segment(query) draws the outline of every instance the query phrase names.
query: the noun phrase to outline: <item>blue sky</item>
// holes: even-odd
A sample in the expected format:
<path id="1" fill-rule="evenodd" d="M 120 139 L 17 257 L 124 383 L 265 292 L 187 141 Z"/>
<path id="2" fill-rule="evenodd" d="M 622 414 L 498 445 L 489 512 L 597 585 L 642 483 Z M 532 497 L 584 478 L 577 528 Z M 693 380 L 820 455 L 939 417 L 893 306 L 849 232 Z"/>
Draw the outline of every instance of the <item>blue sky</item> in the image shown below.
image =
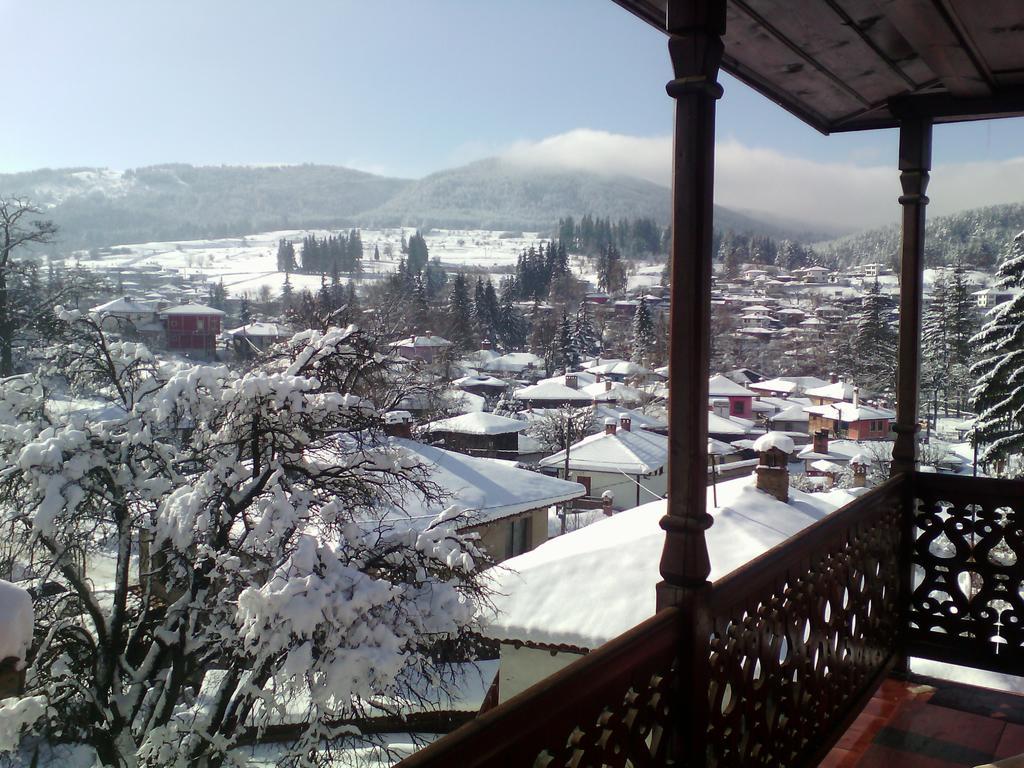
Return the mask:
<path id="1" fill-rule="evenodd" d="M 319 162 L 345 165 L 393 175 L 412 177 L 584 128 L 624 137 L 665 138 L 671 129 L 671 102 L 662 89 L 671 71 L 664 38 L 608 0 L 517 0 L 508 3 L 461 0 L 297 0 L 288 3 L 259 0 L 48 1 L 0 0 L 0 28 L 15 32 L 5 39 L 4 60 L 21 75 L 5 77 L 7 110 L 0 124 L 0 172 L 77 165 L 123 168 L 174 161 L 208 164 Z M 815 162 L 845 163 L 860 169 L 895 165 L 896 138 L 893 131 L 824 137 L 727 76 L 725 97 L 720 103 L 719 134 L 722 143 Z M 936 138 L 936 163 L 994 162 L 1024 155 L 1024 125 L 1017 120 L 939 129 Z"/>

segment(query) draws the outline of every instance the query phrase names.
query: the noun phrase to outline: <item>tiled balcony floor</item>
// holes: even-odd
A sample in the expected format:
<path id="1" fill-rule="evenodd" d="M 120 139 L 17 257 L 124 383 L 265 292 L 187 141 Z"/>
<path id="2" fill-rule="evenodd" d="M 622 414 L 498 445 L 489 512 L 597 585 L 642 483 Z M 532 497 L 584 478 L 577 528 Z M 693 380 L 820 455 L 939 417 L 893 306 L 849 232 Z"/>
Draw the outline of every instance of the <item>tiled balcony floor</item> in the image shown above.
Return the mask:
<path id="1" fill-rule="evenodd" d="M 982 765 L 1024 753 L 1024 697 L 936 680 L 904 681 L 890 679 L 885 681 L 857 719 L 822 763 L 820 768 L 947 768 Z"/>

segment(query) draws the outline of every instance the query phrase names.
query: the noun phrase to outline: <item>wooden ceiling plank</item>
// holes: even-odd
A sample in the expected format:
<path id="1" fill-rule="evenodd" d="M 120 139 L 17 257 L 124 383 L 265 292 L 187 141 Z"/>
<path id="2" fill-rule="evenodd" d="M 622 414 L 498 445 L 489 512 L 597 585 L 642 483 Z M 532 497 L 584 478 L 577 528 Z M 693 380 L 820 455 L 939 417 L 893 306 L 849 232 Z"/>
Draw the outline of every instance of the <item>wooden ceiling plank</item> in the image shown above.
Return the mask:
<path id="1" fill-rule="evenodd" d="M 768 34 L 776 39 L 797 56 L 827 78 L 835 86 L 866 107 L 872 107 L 871 102 L 850 86 L 842 79 L 816 59 L 810 56 L 766 19 L 759 14 L 742 0 L 730 0 L 730 6 L 741 12 L 764 29 Z"/>
<path id="2" fill-rule="evenodd" d="M 991 94 L 992 86 L 984 71 L 973 57 L 967 45 L 960 37 L 942 5 L 938 5 L 931 0 L 876 0 L 879 9 L 942 81 L 951 94 L 962 97 L 978 97 Z"/>
<path id="3" fill-rule="evenodd" d="M 874 51 L 877 56 L 898 76 L 906 83 L 911 90 L 916 89 L 917 85 L 913 79 L 879 46 L 841 6 L 834 0 L 825 0 L 825 2 L 844 24 L 854 31 L 863 42 Z"/>

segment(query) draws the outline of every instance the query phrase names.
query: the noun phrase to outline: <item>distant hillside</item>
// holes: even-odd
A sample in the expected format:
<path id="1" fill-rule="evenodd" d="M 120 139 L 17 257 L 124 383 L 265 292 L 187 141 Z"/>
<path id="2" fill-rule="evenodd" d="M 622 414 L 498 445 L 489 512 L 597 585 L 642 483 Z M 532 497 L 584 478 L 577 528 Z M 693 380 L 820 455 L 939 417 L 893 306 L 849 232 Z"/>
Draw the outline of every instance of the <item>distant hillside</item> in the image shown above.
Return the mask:
<path id="1" fill-rule="evenodd" d="M 973 209 L 930 219 L 926 223 L 925 254 L 926 263 L 931 266 L 955 263 L 959 257 L 965 264 L 988 270 L 995 266 L 1001 253 L 1016 234 L 1024 230 L 1024 204 L 1016 203 Z M 875 262 L 896 266 L 900 242 L 900 226 L 891 225 L 815 245 L 815 250 L 827 260 L 836 260 L 841 266 Z"/>
<path id="2" fill-rule="evenodd" d="M 399 226 L 547 231 L 562 217 L 590 214 L 596 217 L 627 218 L 650 217 L 667 226 L 670 215 L 670 193 L 667 188 L 635 177 L 605 175 L 578 170 L 546 169 L 491 158 L 435 173 L 411 183 L 379 208 L 365 213 L 362 218 L 368 226 Z M 776 224 L 771 219 L 715 206 L 715 228 L 723 231 L 732 229 L 738 233 L 807 240 L 808 227 L 794 223 Z"/>
<path id="3" fill-rule="evenodd" d="M 0 195 L 24 195 L 44 207 L 60 229 L 60 246 L 67 249 L 146 241 L 235 236 L 283 228 L 349 226 L 357 213 L 381 205 L 409 182 L 338 167 L 313 165 L 258 167 L 234 166 L 204 167 L 176 164 L 141 168 L 123 172 L 95 168 L 47 169 L 17 174 L 0 175 Z"/>
<path id="4" fill-rule="evenodd" d="M 59 246 L 63 251 L 128 243 L 239 236 L 278 229 L 361 227 L 406 225 L 424 228 L 467 228 L 550 232 L 560 217 L 589 215 L 617 219 L 647 217 L 666 225 L 669 221 L 670 190 L 644 180 L 572 170 L 526 167 L 495 158 L 432 174 L 418 181 L 388 178 L 340 167 L 315 165 L 261 167 L 161 165 L 120 172 L 101 168 L 46 169 L 0 176 L 0 195 L 23 195 L 42 205 L 60 229 Z M 809 242 L 815 239 L 808 225 L 715 206 L 715 225 L 717 230 Z"/>

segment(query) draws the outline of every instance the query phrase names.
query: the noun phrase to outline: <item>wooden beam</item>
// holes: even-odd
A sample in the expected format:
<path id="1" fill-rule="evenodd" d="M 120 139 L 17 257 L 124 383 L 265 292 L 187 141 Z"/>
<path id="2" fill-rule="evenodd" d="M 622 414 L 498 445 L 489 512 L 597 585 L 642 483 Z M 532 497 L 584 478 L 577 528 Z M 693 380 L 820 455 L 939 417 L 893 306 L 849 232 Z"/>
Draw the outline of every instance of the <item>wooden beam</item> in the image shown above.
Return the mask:
<path id="1" fill-rule="evenodd" d="M 931 164 L 932 124 L 930 118 L 909 118 L 900 125 L 899 160 L 900 180 L 903 193 L 898 200 L 903 209 L 900 263 L 900 302 L 898 351 L 896 439 L 893 450 L 892 475 L 916 469 L 919 385 L 921 352 L 920 348 L 923 298 L 923 286 L 926 192 Z"/>
<path id="2" fill-rule="evenodd" d="M 992 83 L 983 63 L 975 57 L 971 44 L 960 36 L 957 28 L 942 5 L 934 0 L 877 0 L 879 9 L 942 82 L 950 93 L 957 96 L 984 96 L 992 93 Z"/>

